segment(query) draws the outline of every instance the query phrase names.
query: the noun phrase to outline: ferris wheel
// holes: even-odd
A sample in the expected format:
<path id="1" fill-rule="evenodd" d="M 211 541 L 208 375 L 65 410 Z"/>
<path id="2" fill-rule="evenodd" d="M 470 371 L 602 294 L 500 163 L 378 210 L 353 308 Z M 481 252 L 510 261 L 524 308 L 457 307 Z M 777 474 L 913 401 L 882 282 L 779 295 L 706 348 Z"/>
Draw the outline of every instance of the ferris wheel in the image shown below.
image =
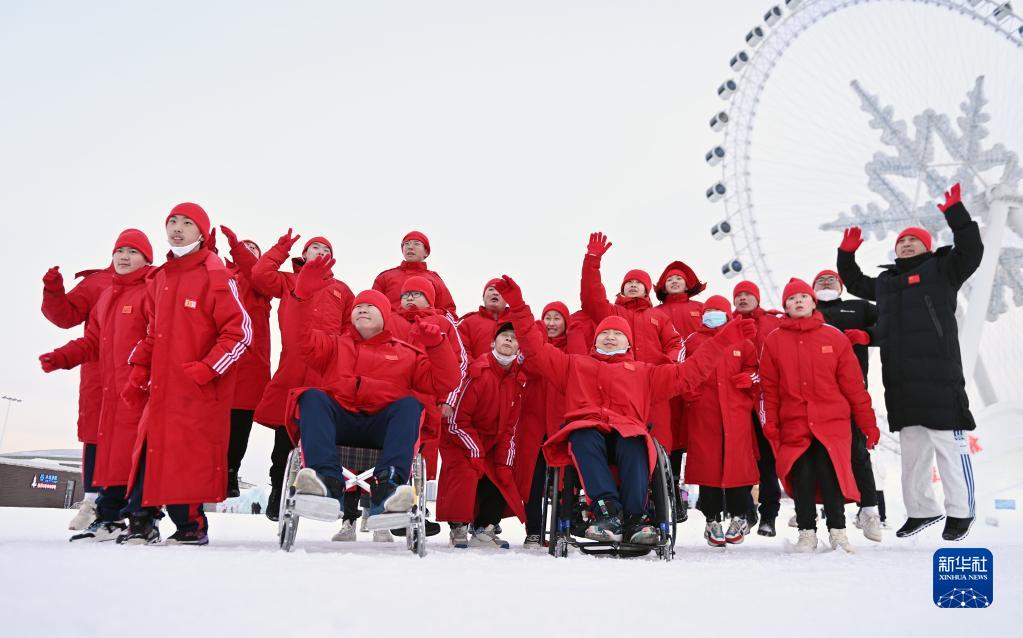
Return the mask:
<path id="1" fill-rule="evenodd" d="M 936 245 L 951 243 L 951 234 L 934 204 L 953 182 L 961 182 L 964 201 L 985 232 L 985 262 L 962 292 L 963 306 L 984 312 L 965 312 L 960 321 L 966 367 L 971 370 L 980 353 L 1016 348 L 1023 357 L 1019 328 L 1023 328 L 1023 199 L 1017 195 L 1023 174 L 1018 157 L 1023 148 L 1023 21 L 1010 3 L 984 0 L 789 0 L 771 7 L 745 35 L 744 46 L 728 61 L 732 73 L 716 88 L 724 107 L 709 119 L 710 129 L 721 136 L 703 157 L 720 172 L 704 193 L 725 210 L 710 232 L 716 240 L 728 239 L 732 249 L 720 272 L 726 277 L 746 277 L 759 283 L 765 304 L 778 305 L 781 285 L 792 276 L 809 279 L 820 269 L 833 266 L 842 229 L 860 225 L 869 242 L 856 254 L 865 272 L 891 260 L 895 234 L 908 225 L 923 226 L 933 233 Z M 985 379 L 986 401 L 998 394 Z"/>

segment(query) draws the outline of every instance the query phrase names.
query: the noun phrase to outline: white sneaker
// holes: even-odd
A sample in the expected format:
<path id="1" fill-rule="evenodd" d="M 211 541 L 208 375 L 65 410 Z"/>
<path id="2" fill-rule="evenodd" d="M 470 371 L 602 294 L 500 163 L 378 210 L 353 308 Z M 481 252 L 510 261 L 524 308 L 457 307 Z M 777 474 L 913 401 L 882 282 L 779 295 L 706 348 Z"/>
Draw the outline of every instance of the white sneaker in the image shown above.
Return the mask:
<path id="1" fill-rule="evenodd" d="M 855 549 L 849 542 L 846 531 L 845 529 L 829 529 L 829 533 L 830 543 L 833 550 L 842 549 L 847 553 L 855 553 Z"/>
<path id="2" fill-rule="evenodd" d="M 725 547 L 727 541 L 726 540 L 720 522 L 714 521 L 709 521 L 706 523 L 704 536 L 710 546 L 715 547 Z"/>
<path id="3" fill-rule="evenodd" d="M 80 503 L 78 511 L 69 524 L 68 529 L 76 531 L 87 529 L 97 518 L 95 502 L 86 498 Z"/>
<path id="4" fill-rule="evenodd" d="M 296 494 L 303 494 L 315 496 L 326 497 L 329 493 L 326 485 L 319 477 L 314 469 L 310 468 L 303 468 L 297 474 L 295 480 L 295 490 Z"/>
<path id="5" fill-rule="evenodd" d="M 341 529 L 333 536 L 331 540 L 337 542 L 353 542 L 357 540 L 356 529 L 352 521 L 346 519 L 343 521 Z"/>
<path id="6" fill-rule="evenodd" d="M 127 525 L 120 521 L 107 522 L 97 519 L 84 530 L 74 535 L 70 538 L 70 542 L 100 542 L 116 540 L 118 536 L 127 532 Z"/>
<path id="7" fill-rule="evenodd" d="M 449 534 L 449 542 L 452 547 L 460 549 L 465 549 L 469 547 L 468 532 L 468 525 L 458 525 L 451 528 Z"/>
<path id="8" fill-rule="evenodd" d="M 871 513 L 866 510 L 860 510 L 856 518 L 855 526 L 862 530 L 864 537 L 871 541 L 878 542 L 882 542 L 882 527 L 879 514 Z"/>
<path id="9" fill-rule="evenodd" d="M 359 532 L 368 532 L 368 521 L 369 513 L 368 508 L 363 509 L 360 517 Z"/>
<path id="10" fill-rule="evenodd" d="M 389 530 L 373 530 L 373 542 L 393 542 L 394 538 Z"/>
<path id="11" fill-rule="evenodd" d="M 813 553 L 816 551 L 818 544 L 818 539 L 816 530 L 799 530 L 799 538 L 797 543 L 794 548 L 795 552 L 806 553 Z"/>
<path id="12" fill-rule="evenodd" d="M 749 527 L 748 522 L 745 516 L 733 517 L 724 535 L 726 542 L 732 544 L 738 544 L 742 543 L 745 537 L 749 532 Z"/>
<path id="13" fill-rule="evenodd" d="M 510 544 L 506 541 L 499 538 L 494 525 L 489 525 L 484 528 L 478 528 L 473 531 L 472 538 L 469 544 L 474 547 L 483 547 L 493 549 L 510 549 Z"/>
<path id="14" fill-rule="evenodd" d="M 543 549 L 543 546 L 541 542 L 541 536 L 533 534 L 534 535 L 527 535 L 524 542 L 523 548 L 532 550 Z"/>
<path id="15" fill-rule="evenodd" d="M 795 514 L 789 519 L 788 524 L 788 526 L 792 528 L 798 528 L 797 516 Z"/>

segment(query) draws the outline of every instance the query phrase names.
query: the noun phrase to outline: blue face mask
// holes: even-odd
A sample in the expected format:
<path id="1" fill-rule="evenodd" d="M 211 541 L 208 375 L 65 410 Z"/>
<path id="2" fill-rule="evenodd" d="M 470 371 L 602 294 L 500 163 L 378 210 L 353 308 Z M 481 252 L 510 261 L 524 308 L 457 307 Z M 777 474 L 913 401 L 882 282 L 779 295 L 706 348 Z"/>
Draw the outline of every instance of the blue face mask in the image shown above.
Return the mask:
<path id="1" fill-rule="evenodd" d="M 704 325 L 710 328 L 717 328 L 725 324 L 727 320 L 727 317 L 725 313 L 721 311 L 713 311 L 708 311 L 703 314 L 702 321 Z"/>

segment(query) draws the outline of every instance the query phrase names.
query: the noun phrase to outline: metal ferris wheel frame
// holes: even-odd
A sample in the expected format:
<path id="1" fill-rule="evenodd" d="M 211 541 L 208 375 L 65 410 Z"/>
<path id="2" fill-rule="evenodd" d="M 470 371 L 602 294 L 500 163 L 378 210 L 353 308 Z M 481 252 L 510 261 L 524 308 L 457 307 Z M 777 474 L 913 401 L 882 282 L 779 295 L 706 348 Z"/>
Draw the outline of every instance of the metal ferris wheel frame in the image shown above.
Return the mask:
<path id="1" fill-rule="evenodd" d="M 714 239 L 728 238 L 731 242 L 734 256 L 720 269 L 726 277 L 743 276 L 755 277 L 764 295 L 773 302 L 778 302 L 779 291 L 761 244 L 750 178 L 751 172 L 750 148 L 761 96 L 774 68 L 798 36 L 829 15 L 853 6 L 886 2 L 897 2 L 931 5 L 945 8 L 982 23 L 1007 39 L 1012 44 L 1023 50 L 1023 19 L 1014 13 L 1010 2 L 987 0 L 788 0 L 767 10 L 763 20 L 746 34 L 745 47 L 731 58 L 730 67 L 737 75 L 718 86 L 718 96 L 728 101 L 727 108 L 714 115 L 710 122 L 712 130 L 723 132 L 723 142 L 704 154 L 708 165 L 721 165 L 721 179 L 706 190 L 706 199 L 723 204 L 726 212 L 724 218 L 711 229 Z"/>

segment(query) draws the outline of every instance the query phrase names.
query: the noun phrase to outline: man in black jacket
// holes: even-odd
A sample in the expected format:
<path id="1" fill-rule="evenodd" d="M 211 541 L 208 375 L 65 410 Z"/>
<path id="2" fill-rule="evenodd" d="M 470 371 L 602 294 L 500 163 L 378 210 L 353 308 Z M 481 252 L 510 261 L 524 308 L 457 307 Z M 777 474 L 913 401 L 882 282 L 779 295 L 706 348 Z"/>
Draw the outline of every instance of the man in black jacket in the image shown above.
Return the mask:
<path id="1" fill-rule="evenodd" d="M 873 337 L 880 347 L 886 407 L 891 430 L 900 432 L 903 495 L 909 519 L 897 532 L 898 538 L 912 535 L 944 518 L 932 491 L 931 472 L 935 455 L 943 486 L 947 518 L 942 536 L 947 540 L 962 540 L 968 533 L 975 516 L 974 481 L 965 431 L 976 429 L 966 394 L 955 313 L 959 289 L 981 263 L 983 248 L 979 229 L 961 202 L 958 183 L 946 195 L 945 205 L 938 205 L 952 231 L 954 244 L 931 251 L 931 235 L 923 228 L 906 228 L 897 238 L 895 264 L 886 266 L 877 278 L 865 276 L 855 261 L 854 252 L 863 242 L 859 227 L 847 229 L 838 253 L 838 271 L 851 294 L 878 302 L 879 319 Z"/>
<path id="2" fill-rule="evenodd" d="M 813 286 L 818 299 L 817 310 L 823 314 L 825 322 L 843 331 L 852 343 L 854 352 L 859 362 L 866 383 L 870 358 L 866 347 L 870 342 L 870 333 L 879 318 L 876 305 L 861 299 L 841 299 L 843 283 L 837 272 L 830 270 L 823 270 L 814 277 Z M 866 446 L 866 438 L 857 426 L 851 421 L 852 436 L 851 459 L 854 477 L 861 496 L 855 525 L 863 531 L 865 538 L 879 543 L 882 538 L 879 502 L 870 455 Z"/>

